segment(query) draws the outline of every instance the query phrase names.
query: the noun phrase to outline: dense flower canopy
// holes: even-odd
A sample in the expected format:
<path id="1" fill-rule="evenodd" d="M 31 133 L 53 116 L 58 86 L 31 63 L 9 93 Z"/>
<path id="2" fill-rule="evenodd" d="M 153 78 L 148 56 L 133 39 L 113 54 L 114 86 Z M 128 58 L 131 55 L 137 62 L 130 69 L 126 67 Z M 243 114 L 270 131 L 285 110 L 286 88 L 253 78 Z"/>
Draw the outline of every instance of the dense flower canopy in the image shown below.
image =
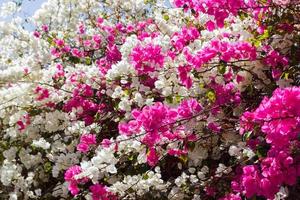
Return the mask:
<path id="1" fill-rule="evenodd" d="M 299 199 L 300 152 L 300 0 L 172 0 L 48 0 L 31 17 L 21 18 L 16 15 L 22 11 L 22 1 L 5 1 L 0 8 L 0 199 L 85 199 L 92 200 L 145 199 L 241 200 L 246 199 Z M 34 30 L 23 27 L 29 24 Z"/>

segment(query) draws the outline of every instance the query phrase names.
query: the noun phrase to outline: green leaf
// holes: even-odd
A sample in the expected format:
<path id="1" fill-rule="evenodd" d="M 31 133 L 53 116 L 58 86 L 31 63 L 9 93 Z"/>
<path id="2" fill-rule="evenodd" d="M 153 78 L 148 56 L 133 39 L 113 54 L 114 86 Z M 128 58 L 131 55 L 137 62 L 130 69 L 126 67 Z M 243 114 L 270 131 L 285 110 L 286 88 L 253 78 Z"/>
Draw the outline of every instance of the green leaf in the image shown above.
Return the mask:
<path id="1" fill-rule="evenodd" d="M 167 103 L 168 103 L 172 104 L 173 102 L 173 97 L 171 96 L 169 96 L 165 98 Z"/>
<path id="2" fill-rule="evenodd" d="M 73 63 L 76 64 L 80 63 L 80 59 L 77 57 L 72 56 L 68 59 Z"/>
<path id="3" fill-rule="evenodd" d="M 129 158 L 127 159 L 131 161 L 134 160 L 134 155 L 132 155 L 128 157 Z"/>
<path id="4" fill-rule="evenodd" d="M 269 38 L 269 31 L 270 30 L 266 29 L 263 34 L 258 37 L 259 40 L 263 40 Z"/>
<path id="5" fill-rule="evenodd" d="M 11 64 L 12 62 L 12 60 L 11 59 L 7 59 L 6 62 L 7 64 Z"/>
<path id="6" fill-rule="evenodd" d="M 264 157 L 266 157 L 268 150 L 267 148 L 263 146 L 259 146 L 257 149 L 256 154 L 259 158 Z"/>
<path id="7" fill-rule="evenodd" d="M 241 20 L 245 20 L 249 15 L 247 13 L 243 11 L 239 11 L 239 16 Z"/>
<path id="8" fill-rule="evenodd" d="M 261 42 L 258 37 L 257 39 L 255 38 L 251 38 L 250 37 L 249 42 L 251 42 L 251 44 L 255 46 L 256 47 L 257 47 L 261 46 Z"/>
<path id="9" fill-rule="evenodd" d="M 167 21 L 169 20 L 169 16 L 165 14 L 164 16 L 163 14 L 163 18 L 166 22 Z"/>
<path id="10" fill-rule="evenodd" d="M 180 96 L 178 95 L 174 97 L 174 101 L 177 103 L 180 103 L 183 98 Z"/>
<path id="11" fill-rule="evenodd" d="M 128 89 L 124 89 L 126 90 L 123 90 L 125 96 L 129 96 L 131 93 L 132 92 Z"/>
<path id="12" fill-rule="evenodd" d="M 44 111 L 40 109 L 35 109 L 31 108 L 33 109 L 28 110 L 28 112 L 30 116 L 34 116 L 38 115 Z"/>
<path id="13" fill-rule="evenodd" d="M 178 158 L 185 164 L 186 164 L 188 160 L 188 159 L 187 155 L 182 155 Z"/>
<path id="14" fill-rule="evenodd" d="M 53 40 L 53 38 L 49 37 L 48 36 L 47 41 L 51 46 L 54 46 L 55 44 Z"/>
<path id="15" fill-rule="evenodd" d="M 44 169 L 46 173 L 49 173 L 52 169 L 52 167 L 51 162 L 46 162 L 44 165 Z"/>
<path id="16" fill-rule="evenodd" d="M 195 142 L 189 142 L 187 145 L 189 150 L 192 151 L 195 149 Z"/>
<path id="17" fill-rule="evenodd" d="M 218 67 L 218 72 L 222 74 L 225 74 L 226 70 L 227 63 L 224 61 L 220 61 L 220 65 Z"/>
<path id="18" fill-rule="evenodd" d="M 284 79 L 287 79 L 285 80 L 289 79 L 289 74 L 290 73 L 286 72 L 284 74 Z"/>
<path id="19" fill-rule="evenodd" d="M 92 62 L 91 58 L 87 57 L 85 61 L 86 63 L 86 65 L 91 65 L 92 63 Z"/>
<path id="20" fill-rule="evenodd" d="M 214 91 L 213 90 L 209 90 L 206 94 L 206 96 L 211 102 L 215 102 L 216 100 L 216 95 Z"/>
<path id="21" fill-rule="evenodd" d="M 142 180 L 147 180 L 149 177 L 150 176 L 146 173 L 145 173 L 142 178 L 144 179 Z"/>
<path id="22" fill-rule="evenodd" d="M 7 142 L 3 141 L 0 141 L 0 148 L 5 149 L 5 150 L 8 149 L 8 145 Z"/>
<path id="23" fill-rule="evenodd" d="M 101 114 L 98 112 L 97 112 L 94 118 L 95 121 L 99 121 L 100 119 Z"/>
<path id="24" fill-rule="evenodd" d="M 251 136 L 252 131 L 251 133 L 251 131 L 247 132 L 243 135 L 243 141 L 247 141 Z"/>

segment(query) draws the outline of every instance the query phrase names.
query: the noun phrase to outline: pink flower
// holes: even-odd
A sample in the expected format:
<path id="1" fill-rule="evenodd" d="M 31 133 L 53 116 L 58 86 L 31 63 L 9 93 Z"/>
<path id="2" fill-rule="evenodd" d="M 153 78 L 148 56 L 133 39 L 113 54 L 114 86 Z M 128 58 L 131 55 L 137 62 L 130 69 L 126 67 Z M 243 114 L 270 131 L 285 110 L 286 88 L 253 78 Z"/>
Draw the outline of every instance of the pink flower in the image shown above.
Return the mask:
<path id="1" fill-rule="evenodd" d="M 87 145 L 92 145 L 96 144 L 96 135 L 94 134 L 85 134 L 81 136 L 80 141 L 82 143 L 89 144 Z"/>
<path id="2" fill-rule="evenodd" d="M 53 55 L 54 57 L 58 57 L 62 54 L 61 53 L 58 49 L 54 48 L 51 48 L 50 51 L 51 55 Z"/>
<path id="3" fill-rule="evenodd" d="M 63 47 L 65 44 L 64 40 L 60 39 L 55 39 L 54 41 L 57 46 L 59 47 Z"/>
<path id="4" fill-rule="evenodd" d="M 158 162 L 159 161 L 159 157 L 155 149 L 156 148 L 150 148 L 149 152 L 147 154 L 147 162 L 151 167 L 155 166 Z"/>
<path id="5" fill-rule="evenodd" d="M 186 46 L 188 43 L 193 41 L 199 38 L 200 34 L 196 27 L 191 26 L 193 27 L 183 27 L 181 31 L 182 32 L 177 32 L 172 36 L 172 40 L 171 41 L 173 45 L 176 49 L 178 51 L 182 50 L 184 46 Z"/>
<path id="6" fill-rule="evenodd" d="M 101 36 L 99 35 L 93 35 L 93 41 L 98 44 L 102 43 L 101 42 Z"/>
<path id="7" fill-rule="evenodd" d="M 40 38 L 40 34 L 41 36 L 40 32 L 36 31 L 35 30 L 33 34 L 36 38 Z"/>
<path id="8" fill-rule="evenodd" d="M 102 24 L 104 21 L 104 19 L 100 17 L 97 18 L 97 23 L 100 24 Z"/>
<path id="9" fill-rule="evenodd" d="M 245 176 L 244 178 L 243 176 L 242 183 L 244 187 L 245 195 L 247 198 L 251 198 L 254 194 L 256 194 L 258 190 L 257 186 L 258 184 L 255 178 L 254 178 L 250 176 Z"/>
<path id="10" fill-rule="evenodd" d="M 173 2 L 176 7 L 183 7 L 185 12 L 189 11 L 187 10 L 192 10 L 192 12 L 195 17 L 199 17 L 199 13 L 204 13 L 214 17 L 216 20 L 216 25 L 221 28 L 224 26 L 224 23 L 227 18 L 231 15 L 235 16 L 239 13 L 238 12 L 241 7 L 254 7 L 257 5 L 251 2 L 253 2 L 254 1 L 250 1 L 246 3 L 246 1 L 242 0 L 217 1 L 197 0 L 198 1 L 192 0 L 174 0 Z"/>
<path id="11" fill-rule="evenodd" d="M 278 5 L 283 6 L 288 5 L 290 2 L 290 0 L 274 0 L 273 2 Z"/>
<path id="12" fill-rule="evenodd" d="M 83 53 L 79 50 L 75 48 L 76 49 L 72 49 L 71 54 L 72 52 L 72 55 L 79 58 L 83 57 Z"/>
<path id="13" fill-rule="evenodd" d="M 182 155 L 187 154 L 187 151 L 178 149 L 169 149 L 168 152 L 169 155 L 173 156 L 177 156 L 178 157 Z"/>
<path id="14" fill-rule="evenodd" d="M 48 25 L 44 25 L 46 24 L 42 25 L 42 29 L 44 32 L 48 32 L 49 30 L 49 29 Z"/>
<path id="15" fill-rule="evenodd" d="M 85 32 L 85 27 L 83 23 L 81 23 L 78 27 L 78 33 L 80 34 L 84 34 Z"/>
<path id="16" fill-rule="evenodd" d="M 81 152 L 86 153 L 89 151 L 91 145 L 97 144 L 96 143 L 96 135 L 94 134 L 86 134 L 82 135 L 80 139 L 80 143 L 77 146 L 77 150 Z"/>
<path id="17" fill-rule="evenodd" d="M 88 179 L 87 178 L 79 179 L 75 179 L 75 176 L 81 173 L 81 167 L 77 165 L 71 167 L 65 172 L 64 177 L 65 181 L 68 182 L 68 189 L 71 193 L 73 195 L 77 195 L 79 192 L 78 184 L 80 183 L 84 183 L 88 181 Z"/>
<path id="18" fill-rule="evenodd" d="M 297 87 L 291 87 L 289 88 L 275 90 L 270 98 L 265 97 L 259 106 L 254 112 L 245 112 L 241 118 L 241 127 L 245 130 L 252 130 L 255 126 L 260 127 L 261 131 L 257 133 L 265 138 L 264 142 L 271 146 L 267 149 L 266 158 L 261 158 L 256 166 L 245 166 L 240 179 L 241 187 L 235 187 L 234 191 L 241 192 L 245 192 L 246 197 L 250 197 L 256 194 L 272 200 L 282 184 L 292 185 L 296 184 L 298 175 L 297 168 L 298 168 L 296 159 L 291 154 L 291 149 L 296 141 L 298 144 L 298 137 L 300 129 L 300 106 L 300 89 Z M 263 142 L 258 140 L 255 145 L 247 144 L 252 148 L 256 149 Z"/>
<path id="19" fill-rule="evenodd" d="M 214 22 L 210 20 L 210 21 L 207 22 L 206 25 L 208 31 L 213 31 L 216 27 L 215 28 L 215 23 Z"/>
<path id="20" fill-rule="evenodd" d="M 103 139 L 102 143 L 101 141 L 101 146 L 105 148 L 109 148 L 112 143 L 109 139 Z"/>
<path id="21" fill-rule="evenodd" d="M 177 139 L 178 142 L 191 141 L 197 140 L 193 134 L 187 134 L 183 136 L 182 133 L 184 130 L 184 126 L 176 126 L 176 128 L 173 126 L 176 121 L 184 118 L 193 116 L 195 114 L 199 113 L 202 109 L 201 105 L 194 99 L 190 99 L 188 100 L 184 100 L 178 108 L 171 108 L 159 102 L 158 102 L 151 106 L 146 106 L 141 110 L 136 109 L 131 112 L 133 119 L 127 123 L 119 123 L 119 130 L 120 134 L 124 134 L 128 136 L 131 136 L 135 134 L 139 135 L 140 131 L 145 129 L 146 133 L 142 134 L 140 141 L 148 147 L 149 151 L 147 155 L 147 161 L 150 166 L 154 166 L 158 161 L 157 147 Z M 175 151 L 170 151 L 171 154 L 178 154 L 185 153 L 185 149 L 178 149 Z"/>
<path id="22" fill-rule="evenodd" d="M 74 176 L 81 173 L 81 167 L 77 165 L 71 167 L 65 172 L 64 177 L 65 181 L 75 181 L 76 179 L 75 180 Z"/>
<path id="23" fill-rule="evenodd" d="M 77 195 L 79 192 L 80 191 L 76 182 L 75 181 L 71 181 L 68 186 L 68 190 L 70 191 L 73 196 Z"/>
<path id="24" fill-rule="evenodd" d="M 106 58 L 109 62 L 116 63 L 116 62 L 121 60 L 122 56 L 119 50 L 116 45 L 109 45 L 106 52 Z"/>
<path id="25" fill-rule="evenodd" d="M 188 89 L 192 87 L 193 82 L 191 78 L 188 74 L 192 69 L 192 67 L 187 65 L 188 66 L 179 66 L 178 69 L 180 82 L 186 87 L 188 88 Z"/>
<path id="26" fill-rule="evenodd" d="M 107 190 L 106 186 L 104 186 L 100 184 L 96 184 L 89 187 L 89 188 L 92 194 L 92 199 L 95 200 L 116 200 L 117 198 L 117 196 Z"/>
<path id="27" fill-rule="evenodd" d="M 214 132 L 219 133 L 221 131 L 221 127 L 216 123 L 215 122 L 211 122 L 209 123 L 208 123 L 207 127 Z"/>
<path id="28" fill-rule="evenodd" d="M 15 123 L 19 126 L 18 130 L 21 131 L 25 129 L 26 127 L 23 121 L 19 120 Z"/>
<path id="29" fill-rule="evenodd" d="M 245 78 L 242 76 L 238 74 L 236 77 L 237 84 L 238 83 L 242 83 L 240 82 L 244 81 Z"/>
<path id="30" fill-rule="evenodd" d="M 186 118 L 192 117 L 193 115 L 197 114 L 202 110 L 202 106 L 200 105 L 196 99 L 190 99 L 186 100 L 183 100 L 179 106 L 178 109 L 178 113 L 181 117 Z"/>
<path id="31" fill-rule="evenodd" d="M 77 150 L 81 152 L 86 153 L 89 151 L 89 145 L 85 143 L 79 143 L 77 146 Z"/>
<path id="32" fill-rule="evenodd" d="M 84 40 L 83 45 L 88 48 L 91 47 L 91 43 L 92 45 L 91 40 Z"/>
<path id="33" fill-rule="evenodd" d="M 286 67 L 284 66 L 288 65 L 288 58 L 282 55 L 277 51 L 273 50 L 268 50 L 271 48 L 267 46 L 263 48 L 265 49 L 263 50 L 266 50 L 268 52 L 265 58 L 264 59 L 265 64 L 266 64 L 274 68 L 277 67 L 281 67 L 279 66 Z"/>
<path id="34" fill-rule="evenodd" d="M 237 194 L 231 194 L 227 195 L 223 198 L 219 199 L 220 200 L 242 200 L 240 196 Z"/>
<path id="35" fill-rule="evenodd" d="M 49 90 L 45 88 L 43 88 L 39 86 L 37 88 L 36 86 L 35 93 L 39 95 L 37 96 L 36 100 L 41 101 L 45 99 L 49 98 L 50 94 L 49 96 Z"/>
<path id="36" fill-rule="evenodd" d="M 146 144 L 148 147 L 152 147 L 161 140 L 161 135 L 156 131 L 151 131 L 145 135 L 142 140 L 142 143 Z"/>
<path id="37" fill-rule="evenodd" d="M 133 65 L 137 71 L 139 75 L 148 74 L 149 72 L 153 72 L 157 69 L 159 69 L 163 67 L 164 61 L 164 56 L 161 51 L 162 51 L 161 47 L 157 45 L 153 45 L 151 44 L 144 47 L 140 46 L 136 46 L 131 53 L 130 58 L 131 56 L 131 61 Z"/>
<path id="38" fill-rule="evenodd" d="M 92 192 L 92 196 L 93 200 L 101 200 L 103 196 L 104 197 L 106 195 L 107 191 L 105 187 L 99 184 L 94 185 L 90 186 L 90 191 Z"/>
<path id="39" fill-rule="evenodd" d="M 18 130 L 21 131 L 25 130 L 28 125 L 30 125 L 31 121 L 30 120 L 30 115 L 28 114 L 26 114 L 22 116 L 21 119 L 16 122 L 16 123 L 19 127 Z"/>

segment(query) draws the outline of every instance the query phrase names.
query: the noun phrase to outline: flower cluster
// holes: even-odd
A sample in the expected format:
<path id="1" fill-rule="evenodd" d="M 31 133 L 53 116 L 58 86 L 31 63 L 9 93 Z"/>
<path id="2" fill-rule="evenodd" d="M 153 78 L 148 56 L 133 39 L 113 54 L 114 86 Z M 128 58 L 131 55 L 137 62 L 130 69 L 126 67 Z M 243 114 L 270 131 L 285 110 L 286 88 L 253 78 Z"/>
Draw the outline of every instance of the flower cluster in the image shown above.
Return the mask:
<path id="1" fill-rule="evenodd" d="M 48 0 L 29 18 L 21 19 L 22 2 L 5 2 L 0 9 L 0 199 L 75 199 L 102 200 L 131 199 L 219 199 L 223 200 L 260 199 L 281 199 L 298 197 L 297 185 L 300 174 L 299 138 L 300 122 L 299 54 L 299 9 L 296 1 L 188 0 L 175 0 L 170 3 L 163 0 L 150 1 L 136 0 Z"/>
<path id="2" fill-rule="evenodd" d="M 193 117 L 198 114 L 202 110 L 202 106 L 194 99 L 188 99 L 190 100 L 185 100 L 179 105 L 177 109 L 172 109 L 160 103 L 157 103 L 152 106 L 148 106 L 144 107 L 142 111 L 133 110 L 132 113 L 134 120 L 132 120 L 128 123 L 124 124 L 119 124 L 119 132 L 128 136 L 130 136 L 138 134 L 143 135 L 141 139 L 141 143 L 145 144 L 149 148 L 149 152 L 147 155 L 147 161 L 150 166 L 155 166 L 158 161 L 159 157 L 157 153 L 156 146 L 162 146 L 163 143 L 168 144 L 174 141 L 184 143 L 195 140 L 196 136 L 193 134 L 186 132 L 186 134 L 183 126 L 174 127 L 175 123 L 183 120 L 187 120 Z M 168 154 L 179 156 L 185 153 L 188 148 L 184 145 L 182 150 L 178 149 L 168 149 Z"/>
<path id="3" fill-rule="evenodd" d="M 253 112 L 245 112 L 242 117 L 243 131 L 252 131 L 253 137 L 264 136 L 265 140 L 256 142 L 249 145 L 257 151 L 260 147 L 260 146 L 265 144 L 269 146 L 265 156 L 260 159 L 259 165 L 250 165 L 243 167 L 242 175 L 238 178 L 241 184 L 235 181 L 233 183 L 233 189 L 237 192 L 245 193 L 246 197 L 250 198 L 254 195 L 259 195 L 270 199 L 274 198 L 275 194 L 279 191 L 279 187 L 284 184 L 291 185 L 296 184 L 300 168 L 298 157 L 293 153 L 299 149 L 298 135 L 300 127 L 299 112 L 300 91 L 298 87 L 292 87 L 290 88 L 274 90 L 273 96 L 269 99 L 265 98 L 257 109 Z M 256 123 L 262 129 L 257 132 L 253 130 Z M 254 138 L 250 140 L 255 140 Z"/>

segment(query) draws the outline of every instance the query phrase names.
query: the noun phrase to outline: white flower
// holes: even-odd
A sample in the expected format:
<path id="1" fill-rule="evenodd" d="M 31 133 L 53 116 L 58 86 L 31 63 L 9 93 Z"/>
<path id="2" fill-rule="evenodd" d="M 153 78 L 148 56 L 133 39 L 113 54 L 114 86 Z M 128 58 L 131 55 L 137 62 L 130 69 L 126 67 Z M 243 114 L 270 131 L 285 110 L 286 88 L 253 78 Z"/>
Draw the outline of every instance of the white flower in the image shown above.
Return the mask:
<path id="1" fill-rule="evenodd" d="M 163 80 L 157 80 L 155 83 L 155 88 L 160 89 L 164 88 L 166 85 L 165 81 Z"/>
<path id="2" fill-rule="evenodd" d="M 46 150 L 50 148 L 51 144 L 44 139 L 45 138 L 41 138 L 38 140 L 33 140 L 32 146 L 33 144 L 33 146 L 42 148 Z"/>
<path id="3" fill-rule="evenodd" d="M 123 92 L 122 88 L 123 87 L 117 86 L 114 91 L 112 95 L 110 96 L 113 98 L 120 98 L 122 96 Z"/>
<path id="4" fill-rule="evenodd" d="M 220 163 L 219 164 L 219 165 L 216 171 L 216 177 L 221 177 L 223 173 L 226 174 L 230 173 L 232 170 L 230 167 L 226 167 L 224 164 Z"/>
<path id="5" fill-rule="evenodd" d="M 108 165 L 106 168 L 106 171 L 112 174 L 118 173 L 117 172 L 117 167 L 116 169 L 115 165 L 111 164 L 112 165 Z"/>
<path id="6" fill-rule="evenodd" d="M 148 106 L 152 105 L 154 100 L 154 98 L 147 98 L 145 104 Z"/>
<path id="7" fill-rule="evenodd" d="M 252 158 L 257 154 L 254 153 L 252 149 L 248 148 L 244 148 L 246 149 L 243 149 L 243 154 L 247 156 L 250 160 Z"/>
<path id="8" fill-rule="evenodd" d="M 172 93 L 172 87 L 167 87 L 163 88 L 162 94 L 167 97 L 168 95 L 169 97 Z"/>
<path id="9" fill-rule="evenodd" d="M 137 158 L 137 162 L 140 164 L 148 162 L 147 161 L 146 150 L 144 150 L 141 152 L 140 153 Z"/>
<path id="10" fill-rule="evenodd" d="M 16 177 L 18 173 L 17 170 L 17 166 L 11 162 L 7 160 L 4 160 L 2 167 L 0 169 L 0 175 L 1 181 L 4 186 L 6 186 L 10 185 L 11 181 Z"/>
<path id="11" fill-rule="evenodd" d="M 197 175 L 200 180 L 204 180 L 205 178 L 205 173 L 204 173 L 200 171 L 197 173 Z"/>
<path id="12" fill-rule="evenodd" d="M 122 98 L 118 106 L 119 106 L 120 109 L 124 111 L 131 111 L 131 102 L 132 101 L 128 100 L 129 99 L 125 97 L 123 98 Z"/>
<path id="13" fill-rule="evenodd" d="M 18 149 L 16 148 L 18 147 L 11 147 L 11 148 L 3 152 L 3 155 L 6 159 L 11 161 L 14 160 Z"/>
<path id="14" fill-rule="evenodd" d="M 41 192 L 43 191 L 40 189 L 35 189 L 35 191 L 34 191 L 37 196 L 41 196 L 43 194 Z"/>
<path id="15" fill-rule="evenodd" d="M 288 189 L 289 188 L 285 187 L 281 186 L 279 192 L 277 192 L 275 196 L 275 200 L 283 200 L 287 198 L 289 194 Z"/>
<path id="16" fill-rule="evenodd" d="M 196 169 L 192 167 L 193 168 L 189 168 L 188 171 L 192 174 L 194 174 L 196 171 Z"/>
<path id="17" fill-rule="evenodd" d="M 231 147 L 230 145 L 229 151 L 228 151 L 230 156 L 239 156 L 241 154 L 240 150 L 241 152 L 241 148 L 237 147 L 236 145 L 232 145 Z"/>
<path id="18" fill-rule="evenodd" d="M 145 99 L 143 99 L 142 95 L 138 92 L 137 92 L 134 97 L 134 99 L 138 104 L 138 106 L 142 107 L 140 106 L 144 105 L 145 101 Z"/>
<path id="19" fill-rule="evenodd" d="M 181 185 L 185 184 L 187 179 L 188 178 L 190 177 L 183 172 L 181 175 L 182 176 L 177 177 L 175 180 L 175 184 L 179 187 L 181 187 Z"/>
<path id="20" fill-rule="evenodd" d="M 191 175 L 190 177 L 190 181 L 194 184 L 198 182 L 199 181 L 196 175 Z"/>
<path id="21" fill-rule="evenodd" d="M 8 1 L 8 2 L 3 3 L 0 9 L 0 17 L 5 17 L 11 15 L 19 10 L 20 10 L 16 3 L 12 1 Z"/>
<path id="22" fill-rule="evenodd" d="M 9 194 L 9 200 L 17 200 L 18 198 L 17 194 L 14 192 L 13 192 Z"/>

